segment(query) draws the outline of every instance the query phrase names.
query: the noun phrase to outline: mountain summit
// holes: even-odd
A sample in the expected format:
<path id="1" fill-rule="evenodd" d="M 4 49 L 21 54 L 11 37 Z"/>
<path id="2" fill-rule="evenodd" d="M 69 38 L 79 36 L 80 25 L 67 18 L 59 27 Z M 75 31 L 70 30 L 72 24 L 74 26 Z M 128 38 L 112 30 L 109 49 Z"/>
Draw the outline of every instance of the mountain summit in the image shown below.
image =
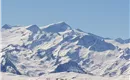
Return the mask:
<path id="1" fill-rule="evenodd" d="M 27 27 L 27 29 L 35 33 L 39 31 L 40 30 L 38 26 L 36 25 L 31 25 Z"/>
<path id="2" fill-rule="evenodd" d="M 7 24 L 5 24 L 5 25 L 1 27 L 4 29 L 11 29 L 11 26 Z"/>
<path id="3" fill-rule="evenodd" d="M 58 32 L 62 32 L 68 30 L 72 29 L 71 28 L 69 25 L 64 22 L 60 22 L 52 24 L 51 24 L 44 27 L 42 30 L 46 32 L 55 32 L 53 33 Z"/>

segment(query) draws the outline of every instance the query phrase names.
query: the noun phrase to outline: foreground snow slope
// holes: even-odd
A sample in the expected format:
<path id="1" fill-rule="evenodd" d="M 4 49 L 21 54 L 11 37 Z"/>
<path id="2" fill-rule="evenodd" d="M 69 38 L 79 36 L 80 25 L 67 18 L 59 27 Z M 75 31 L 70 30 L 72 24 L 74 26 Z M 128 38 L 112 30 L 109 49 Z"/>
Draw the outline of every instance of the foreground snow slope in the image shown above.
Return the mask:
<path id="1" fill-rule="evenodd" d="M 30 76 L 34 77 L 43 76 L 47 73 L 51 73 L 68 72 L 73 72 L 82 73 L 82 75 L 98 76 L 111 77 L 115 78 L 115 76 L 124 76 L 122 75 L 129 76 L 130 74 L 130 55 L 129 40 L 128 38 L 127 43 L 120 43 L 120 41 L 109 39 L 104 38 L 90 33 L 85 32 L 79 29 L 72 29 L 69 25 L 64 22 L 60 22 L 41 27 L 36 26 L 38 25 L 20 26 L 13 26 L 7 25 L 7 24 L 2 27 L 2 49 L 1 54 L 2 52 L 1 71 L 4 72 L 8 72 L 13 73 L 19 75 L 23 75 Z"/>
<path id="2" fill-rule="evenodd" d="M 129 76 L 122 75 L 122 76 L 108 77 L 94 76 L 89 75 L 85 74 L 82 74 L 70 72 L 70 73 L 63 72 L 61 73 L 56 73 L 46 74 L 42 76 L 38 77 L 30 77 L 17 75 L 8 73 L 2 73 L 2 80 L 55 80 L 57 79 L 62 80 L 60 79 L 67 80 L 129 80 L 130 79 Z"/>

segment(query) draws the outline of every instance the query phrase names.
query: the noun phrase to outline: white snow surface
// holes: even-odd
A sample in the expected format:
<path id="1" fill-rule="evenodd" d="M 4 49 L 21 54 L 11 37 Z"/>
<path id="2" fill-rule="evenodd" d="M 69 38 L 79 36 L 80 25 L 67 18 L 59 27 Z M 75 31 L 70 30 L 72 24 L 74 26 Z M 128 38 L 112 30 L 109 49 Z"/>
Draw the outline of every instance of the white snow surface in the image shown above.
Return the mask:
<path id="1" fill-rule="evenodd" d="M 106 39 L 93 34 L 84 32 L 78 29 L 72 29 L 69 25 L 64 22 L 59 22 L 57 23 L 51 24 L 43 27 L 39 27 L 36 25 L 12 27 L 6 25 L 8 29 L 2 28 L 1 32 L 2 36 L 2 52 L 1 50 L 2 55 L 2 59 L 1 63 L 2 67 L 2 72 L 3 80 L 35 80 L 42 80 L 48 77 L 53 78 L 66 78 L 72 80 L 84 80 L 79 78 L 88 78 L 85 80 L 128 80 L 128 76 L 130 75 L 130 46 L 129 48 L 130 43 L 128 43 L 122 44 L 114 40 L 110 39 Z M 67 69 L 63 68 L 63 66 L 67 66 Z M 72 78 L 76 76 L 76 78 L 72 79 Z M 75 73 L 75 72 L 79 72 L 80 73 Z"/>
<path id="2" fill-rule="evenodd" d="M 73 73 L 74 72 L 65 73 L 67 72 L 64 72 L 60 73 L 56 73 L 46 74 L 42 76 L 38 77 L 33 77 L 23 76 L 25 75 L 22 76 L 9 73 L 2 73 L 2 78 L 0 79 L 5 80 L 57 80 L 55 79 L 62 80 L 129 80 L 130 79 L 129 76 L 124 75 L 112 77 L 108 77 L 94 76 L 89 75 L 85 74 Z"/>

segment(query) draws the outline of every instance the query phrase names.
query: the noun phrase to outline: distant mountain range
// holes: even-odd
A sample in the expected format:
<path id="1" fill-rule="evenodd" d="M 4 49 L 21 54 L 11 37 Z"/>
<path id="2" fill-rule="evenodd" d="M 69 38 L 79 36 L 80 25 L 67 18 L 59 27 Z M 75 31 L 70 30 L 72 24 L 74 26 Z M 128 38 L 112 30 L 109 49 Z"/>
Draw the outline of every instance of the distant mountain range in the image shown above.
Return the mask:
<path id="1" fill-rule="evenodd" d="M 2 57 L 1 64 L 1 71 L 4 72 L 8 72 L 20 75 L 35 76 L 40 76 L 45 74 L 48 73 L 71 72 L 75 72 L 77 73 L 86 74 L 100 76 L 108 76 L 110 77 L 124 75 L 130 75 L 130 49 L 129 45 L 130 43 L 130 39 L 124 40 L 120 38 L 114 40 L 112 39 L 105 38 L 89 33 L 83 31 L 79 29 L 72 29 L 69 25 L 64 22 L 59 22 L 57 23 L 56 23 L 41 27 L 36 26 L 38 25 L 20 26 L 11 26 L 6 24 L 2 27 L 1 31 L 2 35 L 2 49 L 1 53 L 2 53 L 1 59 Z"/>

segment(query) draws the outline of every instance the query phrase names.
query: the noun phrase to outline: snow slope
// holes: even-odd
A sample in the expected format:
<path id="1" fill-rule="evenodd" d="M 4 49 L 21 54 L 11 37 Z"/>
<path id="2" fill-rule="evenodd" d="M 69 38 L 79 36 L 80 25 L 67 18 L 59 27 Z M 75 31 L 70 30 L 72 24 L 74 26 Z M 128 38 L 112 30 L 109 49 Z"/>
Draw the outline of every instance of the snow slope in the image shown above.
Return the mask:
<path id="1" fill-rule="evenodd" d="M 23 74 L 23 76 L 7 73 L 2 73 L 2 78 L 0 79 L 5 80 L 129 80 L 130 79 L 129 76 L 121 75 L 122 76 L 108 77 L 94 76 L 89 75 L 85 74 L 73 73 L 74 72 L 65 73 L 67 72 L 63 72 L 61 73 L 56 73 L 46 74 L 42 76 L 38 77 L 32 77 L 24 76 Z"/>
<path id="2" fill-rule="evenodd" d="M 129 42 L 124 44 L 123 44 L 116 40 L 108 39 L 89 33 L 83 31 L 79 29 L 72 29 L 67 23 L 63 22 L 60 22 L 52 24 L 43 27 L 39 27 L 36 25 L 23 26 L 19 26 L 15 27 L 6 25 L 3 26 L 1 31 L 2 35 L 2 49 L 1 54 L 2 52 L 1 70 L 2 72 L 6 72 L 13 73 L 19 75 L 24 75 L 28 76 L 33 77 L 43 76 L 47 74 L 59 74 L 59 72 L 64 72 L 68 74 L 70 74 L 66 72 L 76 72 L 76 74 L 80 75 L 87 75 L 93 77 L 93 76 L 112 77 L 113 79 L 117 76 L 129 76 L 130 74 L 130 53 Z"/>

